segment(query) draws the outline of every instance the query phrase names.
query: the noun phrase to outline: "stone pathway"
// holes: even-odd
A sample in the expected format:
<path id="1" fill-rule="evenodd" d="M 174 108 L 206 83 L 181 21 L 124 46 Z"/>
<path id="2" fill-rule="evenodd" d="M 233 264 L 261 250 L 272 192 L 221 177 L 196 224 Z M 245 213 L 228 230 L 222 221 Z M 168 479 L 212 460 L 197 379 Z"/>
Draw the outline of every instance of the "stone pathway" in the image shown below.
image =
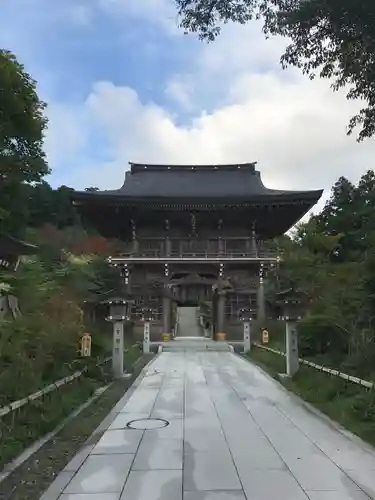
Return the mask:
<path id="1" fill-rule="evenodd" d="M 338 431 L 324 418 L 312 413 L 296 398 L 285 391 L 258 368 L 230 352 L 163 352 L 146 369 L 143 377 L 137 381 L 135 389 L 124 397 L 103 424 L 101 431 L 71 462 L 43 496 L 43 500 L 191 500 L 355 500 L 375 499 L 375 456 L 370 448 Z M 126 426 L 133 421 L 138 429 L 130 429 Z M 141 430 L 146 426 L 161 426 L 155 429 Z"/>

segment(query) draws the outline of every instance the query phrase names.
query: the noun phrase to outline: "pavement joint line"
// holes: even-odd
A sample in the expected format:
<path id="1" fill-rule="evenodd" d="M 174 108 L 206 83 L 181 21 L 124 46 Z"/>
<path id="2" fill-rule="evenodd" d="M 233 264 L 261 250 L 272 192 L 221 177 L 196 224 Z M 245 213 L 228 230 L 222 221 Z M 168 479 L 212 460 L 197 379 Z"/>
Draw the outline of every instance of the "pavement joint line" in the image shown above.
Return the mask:
<path id="1" fill-rule="evenodd" d="M 215 409 L 215 412 L 219 421 L 221 429 L 222 432 L 229 452 L 232 462 L 241 486 L 242 490 L 241 490 L 247 500 L 247 494 L 246 496 L 244 486 L 235 461 L 233 455 L 233 453 L 230 446 L 219 414 L 215 400 L 211 392 L 212 391 L 209 391 L 210 394 L 210 398 Z M 200 358 L 203 374 L 206 380 L 206 384 L 209 388 L 209 385 L 206 374 L 204 368 Z"/>
<path id="2" fill-rule="evenodd" d="M 155 412 L 155 418 L 165 418 L 169 421 L 182 416 L 182 469 L 176 491 L 183 496 L 186 491 L 219 491 L 220 486 L 229 485 L 249 500 L 258 489 L 286 495 L 284 487 L 310 498 L 311 482 L 308 468 L 312 457 L 319 456 L 317 473 L 319 491 L 335 491 L 339 498 L 345 494 L 340 482 L 342 477 L 350 496 L 352 490 L 369 498 L 367 482 L 372 481 L 370 469 L 375 470 L 375 453 L 363 454 L 363 463 L 358 463 L 356 453 L 368 450 L 354 441 L 356 448 L 348 457 L 348 468 L 336 457 L 335 446 L 345 449 L 348 436 L 335 426 L 329 425 L 329 419 L 318 420 L 320 416 L 318 412 L 305 413 L 306 425 L 303 420 L 305 411 L 311 411 L 303 400 L 294 394 L 254 363 L 239 355 L 228 352 L 183 351 L 174 353 L 162 353 L 145 366 L 136 380 L 140 379 L 129 395 L 125 395 L 115 407 L 111 419 L 106 418 L 105 432 L 114 420 L 125 408 L 135 391 L 139 390 L 128 410 L 145 407 L 150 416 Z M 138 476 L 131 476 L 134 464 L 147 433 L 143 430 L 135 451 L 129 459 L 130 467 L 119 476 L 119 495 L 130 494 L 127 484 L 133 493 L 134 500 L 143 500 L 139 484 L 133 492 L 133 479 L 138 481 Z M 206 435 L 205 428 L 215 428 L 222 447 L 225 458 L 215 457 L 217 448 L 211 449 L 210 437 Z M 167 462 L 149 462 L 142 452 L 142 464 L 145 459 L 146 470 L 177 470 Z M 267 471 L 279 471 L 271 474 L 276 480 L 272 487 L 262 475 L 257 481 L 258 470 L 263 469 L 267 477 Z M 189 428 L 199 430 L 197 445 L 185 440 Z M 192 462 L 186 460 L 185 452 L 190 443 L 192 452 L 207 452 L 206 456 L 193 456 Z M 159 372 L 156 380 L 142 383 L 146 376 L 157 375 L 148 366 L 156 361 Z M 248 446 L 247 441 L 243 442 L 242 436 L 260 438 L 259 446 Z M 307 460 L 302 470 L 294 466 L 294 460 L 302 454 Z M 195 461 L 200 459 L 205 468 L 195 477 Z M 150 449 L 159 454 L 161 441 L 157 439 Z M 361 488 L 361 479 L 356 476 L 362 467 L 367 471 Z M 328 458 L 328 471 L 333 470 L 328 477 L 323 465 Z M 238 429 L 232 429 L 237 414 L 239 418 Z M 58 495 L 63 495 L 73 475 Z M 282 440 L 280 435 L 285 427 L 288 431 Z M 221 475 L 220 470 L 224 467 L 231 469 Z M 189 414 L 194 417 L 191 423 L 186 422 Z M 255 485 L 249 476 L 251 470 L 254 475 Z M 91 450 L 74 475 L 75 475 L 93 450 Z M 78 481 L 84 481 L 86 476 L 82 473 Z M 218 472 L 212 476 L 214 463 Z M 152 483 L 151 489 L 160 487 Z M 258 452 L 261 464 L 256 458 Z M 334 460 L 341 462 L 341 468 Z M 324 446 L 325 439 L 330 445 Z M 181 441 L 181 429 L 178 434 Z M 98 489 L 104 485 L 98 484 Z"/>
<path id="3" fill-rule="evenodd" d="M 119 412 L 117 412 L 118 406 L 123 402 L 127 402 L 142 380 L 143 379 L 148 367 L 157 356 L 154 356 L 142 369 L 138 375 L 122 397 L 114 406 L 98 426 L 92 433 L 68 463 L 64 469 L 59 472 L 59 473 L 49 486 L 43 493 L 40 498 L 40 500 L 48 499 L 49 491 L 53 489 L 54 485 L 58 480 L 60 474 L 66 470 L 66 472 L 71 472 L 71 477 L 63 489 L 64 490 L 76 475 L 86 461 L 94 447 L 100 439 L 102 434 L 107 430 Z M 91 447 L 87 455 L 76 469 L 69 471 L 66 469 L 78 453 L 87 447 Z M 56 500 L 60 498 L 64 491 L 62 491 L 56 496 Z M 140 356 L 133 365 L 137 364 L 141 358 Z"/>
<path id="4" fill-rule="evenodd" d="M 268 436 L 264 431 L 256 419 L 251 412 L 244 403 L 243 398 L 240 397 L 237 390 L 236 390 L 229 381 L 228 384 L 240 402 L 245 408 L 247 412 L 253 420 L 254 422 L 270 445 L 279 457 L 283 463 L 285 467 L 289 472 L 301 489 L 305 494 L 307 496 L 306 492 L 302 485 L 295 476 L 290 468 L 285 461 L 282 456 Z M 281 415 L 282 413 L 277 406 L 274 406 L 278 412 L 279 411 Z M 243 360 L 239 355 L 238 357 Z M 299 429 L 296 425 L 295 427 Z"/>
<path id="5" fill-rule="evenodd" d="M 260 366 L 250 360 L 245 356 L 235 353 L 236 357 L 237 357 L 246 363 L 249 363 L 256 366 L 268 380 L 284 392 L 293 400 L 303 406 L 312 414 L 322 420 L 334 430 L 338 432 L 372 455 L 375 459 L 375 447 L 361 439 L 361 438 L 342 426 L 342 425 L 332 419 L 327 415 L 310 403 L 306 401 L 293 392 L 288 389 Z"/>
<path id="6" fill-rule="evenodd" d="M 347 479 L 357 485 L 360 491 L 367 495 L 366 491 L 353 479 L 348 475 L 346 471 L 331 458 L 316 442 L 312 440 L 304 430 L 300 428 L 283 409 L 278 406 L 274 407 L 295 427 L 331 462 L 347 477 Z M 307 402 L 290 391 L 261 368 L 257 365 L 252 363 L 243 357 L 239 356 L 243 361 L 252 364 L 258 368 L 271 382 L 275 384 L 300 404 L 309 411 L 311 411 L 311 407 L 315 409 L 312 405 L 306 404 Z M 282 458 L 266 434 L 265 436 L 283 461 L 290 472 L 301 487 L 305 491 L 291 470 Z M 329 417 L 318 411 L 314 412 L 314 416 L 319 417 L 322 415 L 327 419 L 326 423 L 333 422 Z M 333 426 L 333 430 L 340 432 L 340 427 L 337 423 Z M 259 428 L 263 432 L 257 421 L 254 419 Z M 345 437 L 350 439 L 349 437 L 342 433 Z M 241 402 L 243 403 L 242 399 L 240 398 Z M 250 414 L 252 413 L 247 409 Z M 247 408 L 245 404 L 245 408 Z"/>

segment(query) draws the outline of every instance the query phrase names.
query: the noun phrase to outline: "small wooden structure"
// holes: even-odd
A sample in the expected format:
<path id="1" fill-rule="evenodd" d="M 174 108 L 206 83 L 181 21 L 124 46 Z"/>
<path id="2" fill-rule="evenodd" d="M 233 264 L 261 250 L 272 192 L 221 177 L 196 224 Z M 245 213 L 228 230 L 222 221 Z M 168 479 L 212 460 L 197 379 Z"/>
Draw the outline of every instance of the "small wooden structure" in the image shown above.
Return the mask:
<path id="1" fill-rule="evenodd" d="M 4 234 L 0 234 L 0 271 L 11 272 L 15 272 L 17 269 L 22 255 L 32 255 L 37 253 L 38 247 Z M 10 314 L 14 319 L 21 314 L 18 302 L 18 298 L 12 294 L 8 294 L 0 289 L 0 318 Z"/>
<path id="2" fill-rule="evenodd" d="M 0 232 L 0 270 L 5 270 L 13 272 L 16 271 L 19 264 L 20 258 L 23 255 L 32 255 L 37 253 L 37 248 L 36 246 L 14 238 L 8 235 L 2 234 Z"/>

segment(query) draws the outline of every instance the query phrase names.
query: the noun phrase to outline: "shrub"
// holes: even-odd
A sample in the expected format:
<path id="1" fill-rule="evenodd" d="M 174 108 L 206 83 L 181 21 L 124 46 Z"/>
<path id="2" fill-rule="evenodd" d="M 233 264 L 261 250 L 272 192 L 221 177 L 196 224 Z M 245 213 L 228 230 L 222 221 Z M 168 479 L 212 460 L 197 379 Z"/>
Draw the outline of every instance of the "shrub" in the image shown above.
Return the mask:
<path id="1" fill-rule="evenodd" d="M 347 333 L 331 320 L 331 318 L 322 314 L 320 315 L 310 315 L 303 319 L 299 325 L 299 347 L 301 356 L 312 357 L 329 353 L 332 361 L 339 361 L 348 353 L 349 345 L 349 341 Z"/>

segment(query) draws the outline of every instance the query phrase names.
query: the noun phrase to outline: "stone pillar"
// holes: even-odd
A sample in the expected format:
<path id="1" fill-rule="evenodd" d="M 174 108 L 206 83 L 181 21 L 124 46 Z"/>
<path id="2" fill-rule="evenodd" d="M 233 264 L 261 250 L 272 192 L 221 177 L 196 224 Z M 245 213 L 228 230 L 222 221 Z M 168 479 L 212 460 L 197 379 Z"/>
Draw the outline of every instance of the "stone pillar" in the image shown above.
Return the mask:
<path id="1" fill-rule="evenodd" d="M 265 326 L 266 319 L 265 302 L 265 297 L 264 284 L 263 277 L 260 277 L 258 290 L 257 293 L 257 318 L 258 328 L 264 328 Z"/>
<path id="2" fill-rule="evenodd" d="M 217 333 L 225 333 L 225 294 L 219 292 L 218 296 L 217 311 Z"/>
<path id="3" fill-rule="evenodd" d="M 291 377 L 296 374 L 299 368 L 298 342 L 297 329 L 296 322 L 286 321 L 286 371 L 287 375 Z"/>
<path id="4" fill-rule="evenodd" d="M 244 352 L 245 354 L 251 351 L 251 333 L 250 322 L 244 322 L 243 327 L 244 325 Z"/>
<path id="5" fill-rule="evenodd" d="M 168 334 L 172 333 L 171 332 L 171 299 L 168 297 L 163 297 L 163 333 Z"/>
<path id="6" fill-rule="evenodd" d="M 143 346 L 143 353 L 150 353 L 150 323 L 145 321 L 144 326 Z"/>
<path id="7" fill-rule="evenodd" d="M 115 322 L 113 325 L 113 339 L 112 362 L 112 366 L 113 376 L 116 378 L 122 378 L 124 371 L 124 324 L 121 322 Z"/>

